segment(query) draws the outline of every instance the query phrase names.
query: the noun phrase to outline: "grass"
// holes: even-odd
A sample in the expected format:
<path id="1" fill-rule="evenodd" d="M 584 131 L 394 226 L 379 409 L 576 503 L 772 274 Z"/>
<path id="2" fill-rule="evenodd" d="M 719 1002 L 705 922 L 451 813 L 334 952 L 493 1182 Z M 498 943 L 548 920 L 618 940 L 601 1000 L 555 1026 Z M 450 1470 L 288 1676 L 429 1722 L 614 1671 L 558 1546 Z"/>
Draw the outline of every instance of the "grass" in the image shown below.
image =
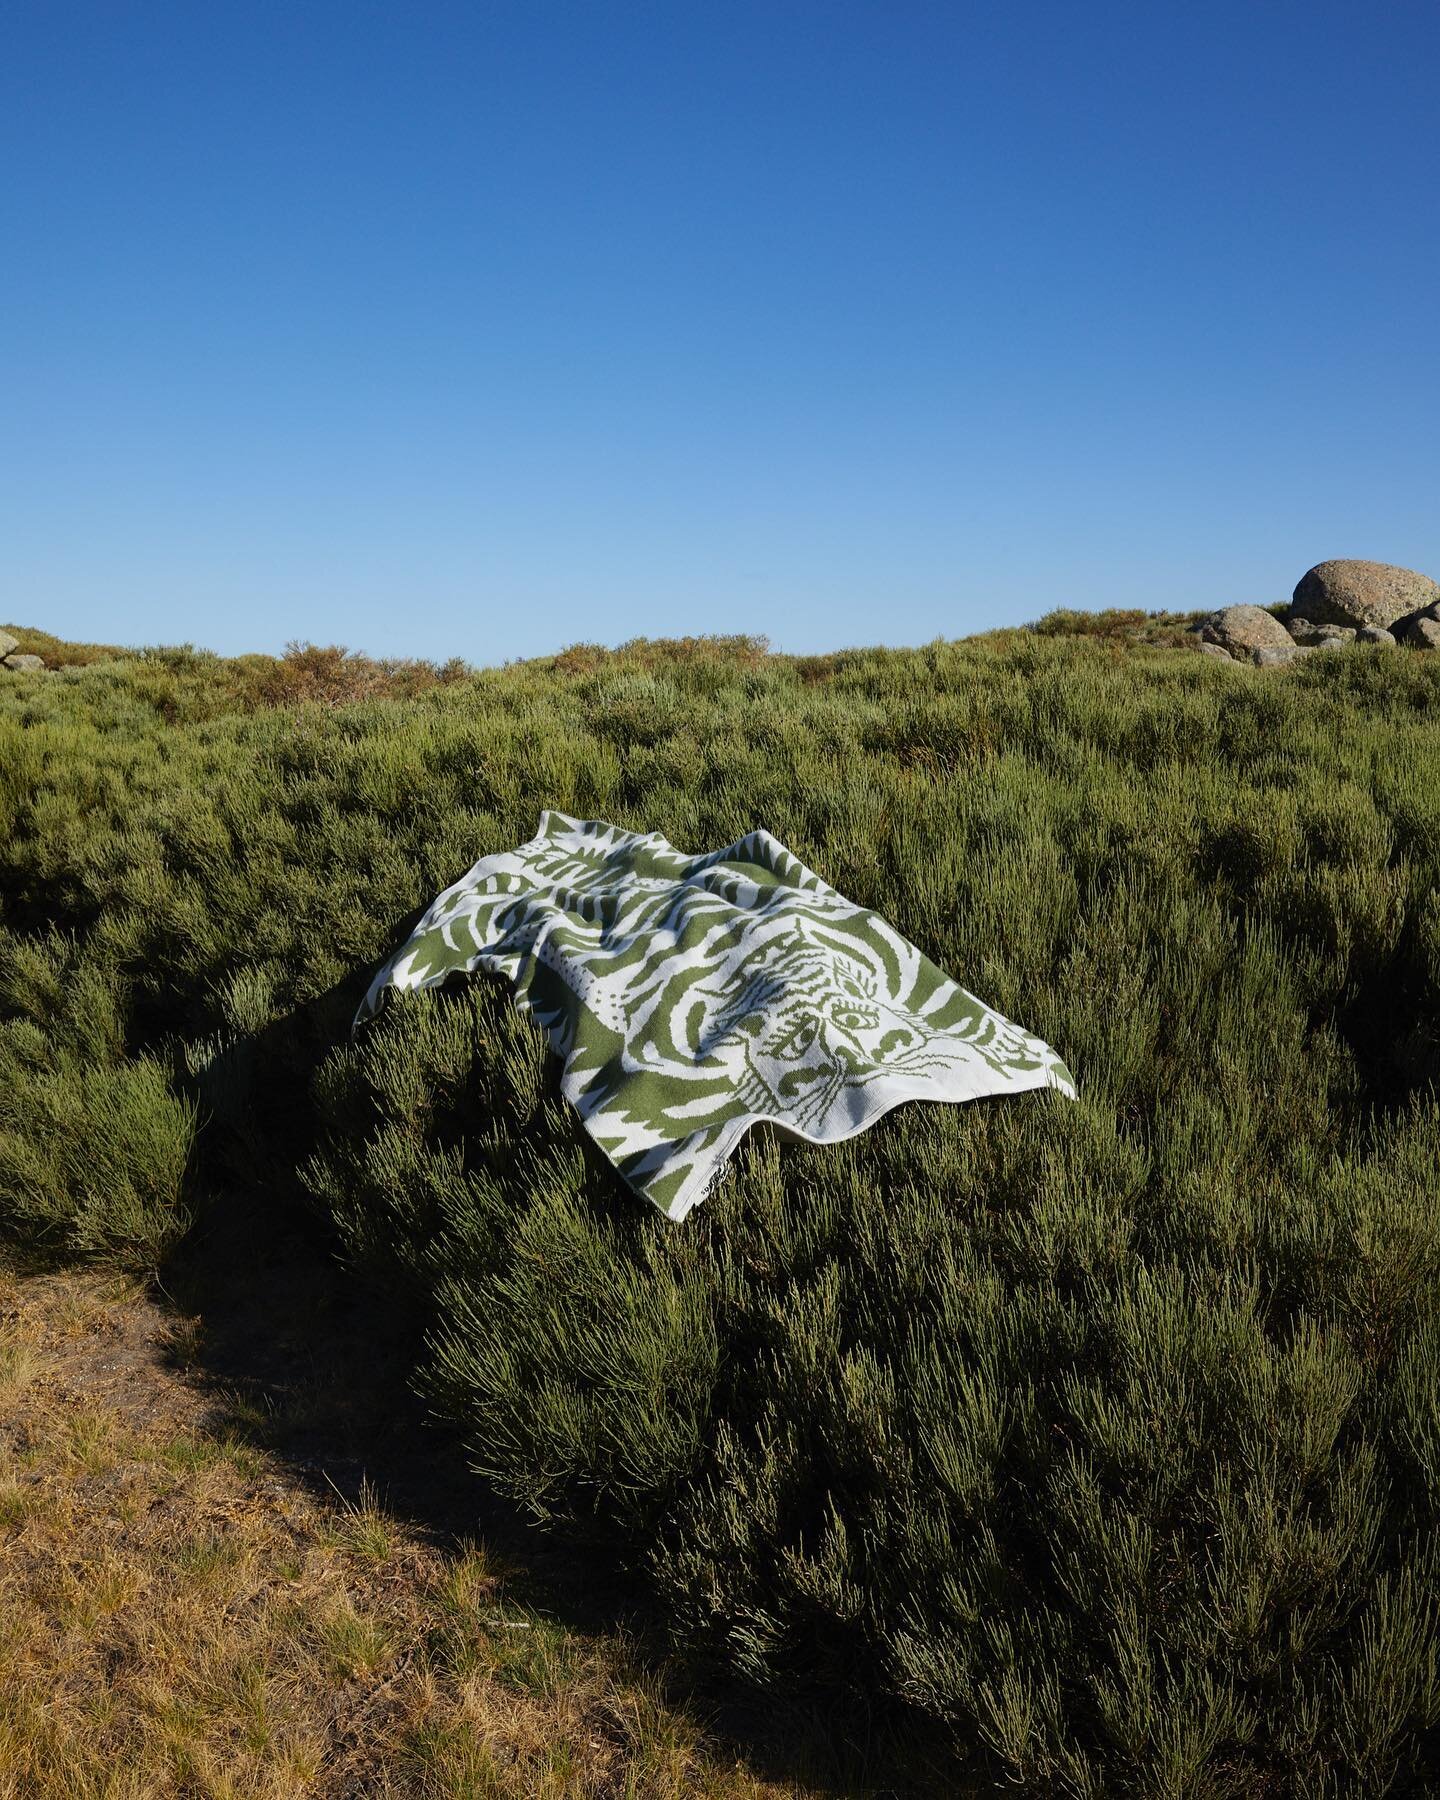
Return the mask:
<path id="1" fill-rule="evenodd" d="M 938 1790 L 1198 1796 L 1428 1792 L 1440 1778 L 1439 1569 L 1440 1361 L 1440 663 L 1421 653 L 1359 648 L 1269 672 L 1193 655 L 1180 617 L 1054 614 L 1033 630 L 915 650 L 787 659 L 750 640 L 576 649 L 501 671 L 425 670 L 303 650 L 277 662 L 153 651 L 0 686 L 0 1221 L 32 1268 L 95 1260 L 161 1281 L 230 1223 L 231 1281 L 284 1280 L 271 1244 L 288 1214 L 324 1221 L 369 1306 L 405 1337 L 417 1381 L 470 1456 L 475 1509 L 503 1496 L 598 1568 L 622 1567 L 632 1603 L 696 1670 L 727 1672 L 770 1707 L 802 1703 L 835 1739 L 907 1735 L 946 1759 Z M 662 833 L 687 850 L 721 845 L 762 823 L 851 898 L 877 908 L 969 987 L 1060 1049 L 1081 1095 L 907 1110 L 829 1150 L 749 1143 L 722 1189 L 680 1229 L 647 1214 L 615 1180 L 566 1111 L 538 1036 L 484 983 L 399 1004 L 352 1042 L 347 1026 L 367 975 L 436 893 L 479 855 L 528 838 L 545 806 Z M 585 1746 L 552 1715 L 596 1683 L 583 1644 L 500 1607 L 481 1643 L 427 1626 L 429 1678 L 483 1689 L 512 1735 L 466 1737 L 446 1712 L 413 1728 L 453 1791 L 493 1792 L 504 1744 L 526 1741 L 528 1791 L 583 1791 Z M 405 1630 L 380 1603 L 396 1565 L 381 1499 L 347 1490 L 319 1545 L 350 1583 L 290 1621 L 316 1681 L 380 1688 Z M 249 1415 L 247 1437 L 177 1425 L 140 1460 L 113 1431 L 69 1419 L 57 1455 L 76 1481 L 112 1482 L 137 1459 L 174 1495 L 260 1478 L 267 1431 L 314 1432 L 347 1398 L 335 1383 L 295 1388 L 284 1421 Z M 673 1767 L 656 1706 L 631 1687 L 657 1741 L 625 1749 L 626 1770 Z M 202 1699 L 176 1684 L 165 1733 L 205 1746 Z M 213 1354 L 178 1332 L 173 1361 Z"/>
<path id="2" fill-rule="evenodd" d="M 711 1795 L 740 1800 L 791 1792 L 748 1775 L 659 1697 L 619 1643 L 585 1637 L 534 1616 L 526 1653 L 516 1653 L 505 1567 L 475 1542 L 442 1549 L 364 1493 L 358 1504 L 308 1492 L 278 1460 L 214 1432 L 203 1391 L 166 1363 L 167 1313 L 90 1275 L 0 1276 L 8 1369 L 26 1373 L 0 1384 L 0 1794 L 14 1800 L 93 1796 L 450 1796 Z"/>

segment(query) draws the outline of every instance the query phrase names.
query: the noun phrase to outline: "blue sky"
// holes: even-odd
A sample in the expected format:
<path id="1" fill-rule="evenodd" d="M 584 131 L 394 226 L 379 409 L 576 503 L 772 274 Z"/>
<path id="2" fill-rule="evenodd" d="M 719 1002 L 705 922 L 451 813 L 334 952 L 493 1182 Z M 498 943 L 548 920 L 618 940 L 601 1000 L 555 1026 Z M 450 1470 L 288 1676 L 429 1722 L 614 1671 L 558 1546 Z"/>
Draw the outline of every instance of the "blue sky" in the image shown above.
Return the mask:
<path id="1" fill-rule="evenodd" d="M 15 0 L 0 27 L 0 615 L 74 637 L 277 650 L 290 638 L 483 662 L 642 634 L 758 630 L 785 650 L 924 641 L 1032 618 L 1057 605 L 1177 607 L 1282 599 L 1310 562 L 1354 554 L 1440 571 L 1440 128 L 1440 8 L 1426 4 L 994 5 L 644 0 L 171 4 Z"/>

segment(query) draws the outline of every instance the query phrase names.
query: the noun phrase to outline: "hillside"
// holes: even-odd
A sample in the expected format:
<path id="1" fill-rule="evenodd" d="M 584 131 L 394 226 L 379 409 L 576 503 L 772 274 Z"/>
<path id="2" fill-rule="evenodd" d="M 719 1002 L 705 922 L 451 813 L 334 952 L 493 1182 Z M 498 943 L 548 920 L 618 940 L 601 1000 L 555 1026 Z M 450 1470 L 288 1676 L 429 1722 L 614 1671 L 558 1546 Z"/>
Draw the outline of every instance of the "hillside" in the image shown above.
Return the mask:
<path id="1" fill-rule="evenodd" d="M 709 1692 L 807 1708 L 835 1743 L 912 1743 L 930 1791 L 1217 1795 L 1426 1792 L 1440 1776 L 1435 1537 L 1440 1490 L 1440 1182 L 1440 663 L 1425 654 L 1355 645 L 1271 670 L 1200 656 L 1185 618 L 1055 615 L 1036 628 L 917 649 L 784 658 L 747 639 L 588 648 L 495 670 L 379 662 L 308 648 L 281 659 L 22 643 L 61 669 L 0 679 L 0 1221 L 20 1267 L 98 1263 L 219 1310 L 278 1242 L 340 1252 L 354 1305 L 383 1316 L 429 1407 L 472 1464 L 476 1516 L 504 1504 L 542 1527 L 533 1538 L 611 1571 L 642 1630 Z M 644 1212 L 577 1130 L 537 1035 L 483 982 L 406 1001 L 352 1041 L 347 1027 L 367 977 L 436 893 L 480 855 L 526 839 L 544 807 L 613 821 L 700 851 L 761 826 L 1066 1058 L 1081 1093 L 899 1111 L 856 1140 L 826 1150 L 753 1142 L 717 1194 L 680 1227 Z M 606 1767 L 553 1792 L 612 1791 L 625 1775 Z"/>

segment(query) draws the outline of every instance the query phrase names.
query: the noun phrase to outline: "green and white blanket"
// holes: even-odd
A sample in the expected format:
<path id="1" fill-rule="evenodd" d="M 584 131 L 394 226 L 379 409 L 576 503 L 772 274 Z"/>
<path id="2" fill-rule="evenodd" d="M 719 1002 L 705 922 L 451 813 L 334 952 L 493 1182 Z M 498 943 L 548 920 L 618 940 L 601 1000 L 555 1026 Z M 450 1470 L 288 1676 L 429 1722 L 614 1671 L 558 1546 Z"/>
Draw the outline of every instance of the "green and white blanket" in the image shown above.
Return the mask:
<path id="1" fill-rule="evenodd" d="M 663 839 L 546 811 L 536 837 L 516 850 L 484 858 L 436 900 L 405 944 L 377 974 L 357 1015 L 357 1025 L 377 1011 L 388 992 L 434 986 L 455 972 L 481 968 L 505 976 L 565 1061 L 562 1090 L 622 1177 L 675 1221 L 710 1191 L 744 1132 L 762 1120 L 813 1143 L 851 1137 L 903 1100 L 955 1101 L 1046 1086 L 1074 1096 L 1073 1078 L 1058 1056 L 957 985 L 878 915 L 843 898 L 762 829 L 710 855 L 686 856 Z"/>

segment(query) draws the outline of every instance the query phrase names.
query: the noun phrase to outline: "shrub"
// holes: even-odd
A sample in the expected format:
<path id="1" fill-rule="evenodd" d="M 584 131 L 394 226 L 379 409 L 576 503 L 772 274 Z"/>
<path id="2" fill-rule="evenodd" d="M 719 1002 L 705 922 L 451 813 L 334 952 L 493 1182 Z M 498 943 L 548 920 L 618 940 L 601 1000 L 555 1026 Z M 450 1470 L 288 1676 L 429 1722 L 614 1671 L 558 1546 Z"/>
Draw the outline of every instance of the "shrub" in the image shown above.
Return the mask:
<path id="1" fill-rule="evenodd" d="M 313 702 L 331 706 L 384 697 L 410 697 L 435 685 L 460 679 L 468 671 L 458 658 L 440 666 L 418 659 L 372 659 L 341 646 L 320 646 L 298 641 L 289 644 L 282 659 L 253 658 L 248 700 L 256 706 L 286 706 Z"/>
<path id="2" fill-rule="evenodd" d="M 1434 1020 L 1440 995 L 1440 671 L 1426 658 L 1357 649 L 1281 672 L 1223 669 L 1139 643 L 1020 631 L 963 643 L 795 660 L 719 646 L 577 654 L 366 699 L 257 705 L 253 661 L 148 656 L 0 689 L 1 1130 L 43 1118 L 44 1167 L 0 1163 L 11 1232 L 150 1261 L 218 1185 L 306 1186 L 357 1267 L 406 1286 L 430 1321 L 418 1375 L 486 1477 L 535 1514 L 625 1556 L 654 1609 L 696 1658 L 856 1709 L 909 1707 L 949 1734 L 974 1783 L 1083 1794 L 1373 1792 L 1439 1775 L 1435 1535 L 1440 1494 L 1440 1292 Z M 877 907 L 975 991 L 1058 1046 L 1080 1079 L 1078 1105 L 1051 1096 L 902 1110 L 849 1144 L 822 1150 L 752 1141 L 721 1191 L 680 1228 L 647 1213 L 612 1176 L 557 1095 L 555 1066 L 500 992 L 481 982 L 397 1004 L 351 1042 L 347 1025 L 368 973 L 433 896 L 477 856 L 525 839 L 548 806 L 713 848 L 762 823 L 857 901 Z"/>
<path id="3" fill-rule="evenodd" d="M 1139 609 L 1110 608 L 1093 611 L 1060 608 L 1053 610 L 1029 627 L 1031 631 L 1050 637 L 1084 637 L 1117 643 L 1176 646 L 1187 642 L 1194 627 L 1205 613 L 1149 612 Z"/>
<path id="4" fill-rule="evenodd" d="M 189 1220 L 182 1196 L 196 1125 L 194 1105 L 172 1090 L 170 1070 L 148 1056 L 126 1057 L 120 1025 L 120 997 L 99 966 L 85 963 L 64 940 L 27 941 L 0 931 L 0 1226 L 41 1254 L 104 1258 L 154 1270 L 183 1233 Z"/>
<path id="5" fill-rule="evenodd" d="M 136 656 L 140 652 L 115 646 L 64 641 L 33 627 L 0 623 L 0 627 L 18 640 L 18 653 L 39 655 L 50 669 L 61 666 L 79 667 L 98 662 Z"/>

